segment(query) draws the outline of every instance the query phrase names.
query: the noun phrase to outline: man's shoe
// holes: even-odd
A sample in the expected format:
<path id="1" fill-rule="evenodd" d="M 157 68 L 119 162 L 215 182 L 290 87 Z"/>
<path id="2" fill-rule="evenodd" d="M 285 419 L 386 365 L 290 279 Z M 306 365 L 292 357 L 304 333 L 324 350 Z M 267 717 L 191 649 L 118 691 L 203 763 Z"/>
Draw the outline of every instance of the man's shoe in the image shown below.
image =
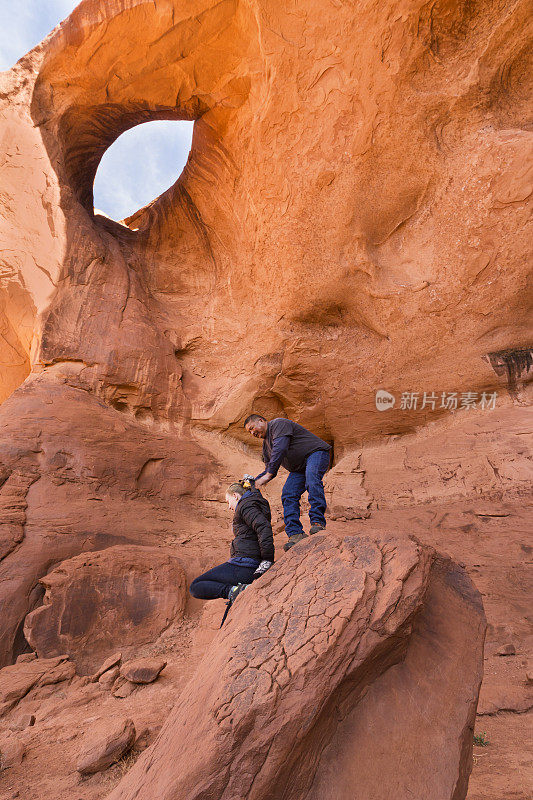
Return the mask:
<path id="1" fill-rule="evenodd" d="M 232 586 L 228 594 L 228 600 L 230 604 L 233 603 L 237 596 L 243 591 L 247 588 L 248 584 L 240 583 L 239 584 Z"/>
<path id="2" fill-rule="evenodd" d="M 325 530 L 325 526 L 318 523 L 315 523 L 311 525 L 310 530 L 310 535 L 312 535 L 324 530 Z"/>
<path id="3" fill-rule="evenodd" d="M 305 538 L 308 538 L 307 534 L 303 533 L 297 533 L 299 534 L 292 535 L 284 546 L 284 550 L 287 551 L 296 544 L 301 541 Z"/>

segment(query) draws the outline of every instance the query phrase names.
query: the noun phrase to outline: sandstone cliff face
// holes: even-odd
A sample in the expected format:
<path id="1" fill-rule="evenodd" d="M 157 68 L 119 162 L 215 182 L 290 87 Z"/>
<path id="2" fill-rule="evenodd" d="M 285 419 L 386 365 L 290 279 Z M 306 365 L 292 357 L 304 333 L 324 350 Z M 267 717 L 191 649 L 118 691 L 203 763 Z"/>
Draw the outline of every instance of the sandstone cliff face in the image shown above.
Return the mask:
<path id="1" fill-rule="evenodd" d="M 0 269 L 0 665 L 10 665 L 29 649 L 24 629 L 42 656 L 57 655 L 60 612 L 42 605 L 47 577 L 68 569 L 81 554 L 119 549 L 173 547 L 188 579 L 227 555 L 228 517 L 220 502 L 225 482 L 255 467 L 241 423 L 250 410 L 293 417 L 334 443 L 335 462 L 326 482 L 334 533 L 351 520 L 356 532 L 380 536 L 381 525 L 404 539 L 411 533 L 464 563 L 484 593 L 490 624 L 481 710 L 499 743 L 490 766 L 476 765 L 469 799 L 502 800 L 513 763 L 526 782 L 514 790 L 518 799 L 529 797 L 528 777 L 514 756 L 520 749 L 521 714 L 528 710 L 527 566 L 531 517 L 531 292 L 527 225 L 532 184 L 528 7 L 525 2 L 352 4 L 339 0 L 299 2 L 84 0 L 64 23 L 0 79 L 0 123 L 2 130 L 2 258 Z M 50 789 L 76 798 L 77 730 L 103 714 L 123 721 L 125 703 L 138 731 L 149 725 L 149 743 L 216 629 L 191 600 L 182 616 L 144 647 L 148 656 L 170 653 L 175 660 L 155 684 L 120 700 L 98 685 L 81 686 L 84 654 L 63 640 L 79 674 L 63 669 L 62 684 L 32 685 L 5 719 L 15 727 L 22 712 L 38 717 L 20 736 L 29 753 L 15 777 L 25 793 L 50 798 Z M 120 225 L 92 212 L 92 182 L 104 150 L 127 128 L 152 119 L 195 119 L 192 153 L 180 180 L 160 197 Z M 441 394 L 497 391 L 496 409 L 441 408 Z M 101 657 L 134 641 L 131 619 L 107 639 Z M 436 393 L 436 407 L 400 408 L 403 392 Z M 391 683 L 357 710 L 382 719 Z M 104 796 L 120 776 L 88 780 L 84 800 Z M 374 397 L 379 387 L 394 393 L 398 402 L 390 411 L 377 412 Z M 331 763 L 326 756 L 309 793 L 320 792 Z M 67 758 L 55 762 L 51 741 L 63 739 Z M 349 788 L 353 751 L 339 756 Z M 462 763 L 456 799 L 464 796 L 468 769 Z M 518 655 L 507 659 L 496 652 L 512 642 Z M 278 484 L 266 492 L 279 512 Z M 352 720 L 350 738 L 361 736 Z"/>
<path id="2" fill-rule="evenodd" d="M 212 429 L 233 429 L 252 405 L 271 413 L 288 412 L 333 437 L 340 451 L 373 435 L 410 430 L 436 416 L 430 407 L 383 417 L 374 411 L 374 390 L 455 392 L 504 389 L 507 375 L 496 375 L 487 354 L 528 349 L 532 344 L 526 203 L 531 193 L 531 134 L 528 128 L 528 4 L 447 4 L 353 5 L 329 1 L 280 8 L 276 2 L 162 3 L 85 1 L 53 35 L 6 77 L 5 156 L 11 189 L 6 204 L 10 243 L 6 279 L 20 300 L 6 300 L 6 321 L 28 368 L 28 314 L 46 312 L 32 355 L 33 371 L 74 361 L 74 382 L 139 415 L 159 419 L 185 417 Z M 134 233 L 92 215 L 92 183 L 101 154 L 121 132 L 148 119 L 196 119 L 191 157 L 180 180 L 156 201 L 127 220 Z M 6 395 L 24 370 L 6 376 Z M 29 184 L 16 173 L 21 163 L 33 178 Z"/>

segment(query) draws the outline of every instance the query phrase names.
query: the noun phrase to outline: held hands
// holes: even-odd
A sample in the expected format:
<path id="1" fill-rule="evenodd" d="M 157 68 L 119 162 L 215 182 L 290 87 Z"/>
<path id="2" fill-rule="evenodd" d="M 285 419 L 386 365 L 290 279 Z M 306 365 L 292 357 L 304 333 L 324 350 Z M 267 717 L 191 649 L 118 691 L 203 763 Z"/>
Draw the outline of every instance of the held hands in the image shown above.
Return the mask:
<path id="1" fill-rule="evenodd" d="M 260 478 L 258 478 L 255 482 L 255 487 L 258 488 L 264 485 L 270 481 L 274 476 L 269 473 L 267 473 Z"/>
<path id="2" fill-rule="evenodd" d="M 273 565 L 273 561 L 263 560 L 258 566 L 254 573 L 253 572 L 252 580 L 255 580 L 260 577 Z"/>

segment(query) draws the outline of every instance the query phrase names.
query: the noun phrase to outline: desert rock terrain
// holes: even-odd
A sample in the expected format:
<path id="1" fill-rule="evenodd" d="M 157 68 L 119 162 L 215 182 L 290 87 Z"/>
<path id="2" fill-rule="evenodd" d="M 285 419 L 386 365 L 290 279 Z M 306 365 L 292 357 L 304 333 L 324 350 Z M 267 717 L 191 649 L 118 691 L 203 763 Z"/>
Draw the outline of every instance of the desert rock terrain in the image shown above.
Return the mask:
<path id="1" fill-rule="evenodd" d="M 0 78 L 1 171 L 0 358 L 0 797 L 38 800 L 279 798 L 283 800 L 412 797 L 422 800 L 527 800 L 531 797 L 532 617 L 532 377 L 531 199 L 533 180 L 531 114 L 531 15 L 527 2 L 458 2 L 303 0 L 84 0 L 63 23 Z M 259 469 L 259 451 L 242 426 L 249 412 L 293 418 L 333 444 L 333 465 L 326 477 L 328 531 L 284 553 L 279 476 L 265 491 L 275 513 L 276 564 L 239 598 L 220 632 L 223 600 L 204 604 L 187 595 L 191 578 L 228 557 L 231 518 L 223 498 L 229 481 Z M 191 154 L 179 181 L 125 221 L 94 214 L 92 186 L 102 153 L 127 129 L 154 119 L 195 120 Z M 394 395 L 395 405 L 377 410 L 377 390 Z"/>

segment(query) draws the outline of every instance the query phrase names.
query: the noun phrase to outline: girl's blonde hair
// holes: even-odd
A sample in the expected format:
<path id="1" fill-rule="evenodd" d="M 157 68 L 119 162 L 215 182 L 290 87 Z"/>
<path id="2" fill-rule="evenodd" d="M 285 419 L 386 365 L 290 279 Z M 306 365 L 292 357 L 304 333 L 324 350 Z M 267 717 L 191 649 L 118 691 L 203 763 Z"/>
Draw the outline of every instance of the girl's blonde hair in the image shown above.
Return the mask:
<path id="1" fill-rule="evenodd" d="M 226 494 L 239 494 L 241 497 L 245 492 L 246 490 L 241 483 L 235 482 L 230 485 L 226 491 Z"/>

